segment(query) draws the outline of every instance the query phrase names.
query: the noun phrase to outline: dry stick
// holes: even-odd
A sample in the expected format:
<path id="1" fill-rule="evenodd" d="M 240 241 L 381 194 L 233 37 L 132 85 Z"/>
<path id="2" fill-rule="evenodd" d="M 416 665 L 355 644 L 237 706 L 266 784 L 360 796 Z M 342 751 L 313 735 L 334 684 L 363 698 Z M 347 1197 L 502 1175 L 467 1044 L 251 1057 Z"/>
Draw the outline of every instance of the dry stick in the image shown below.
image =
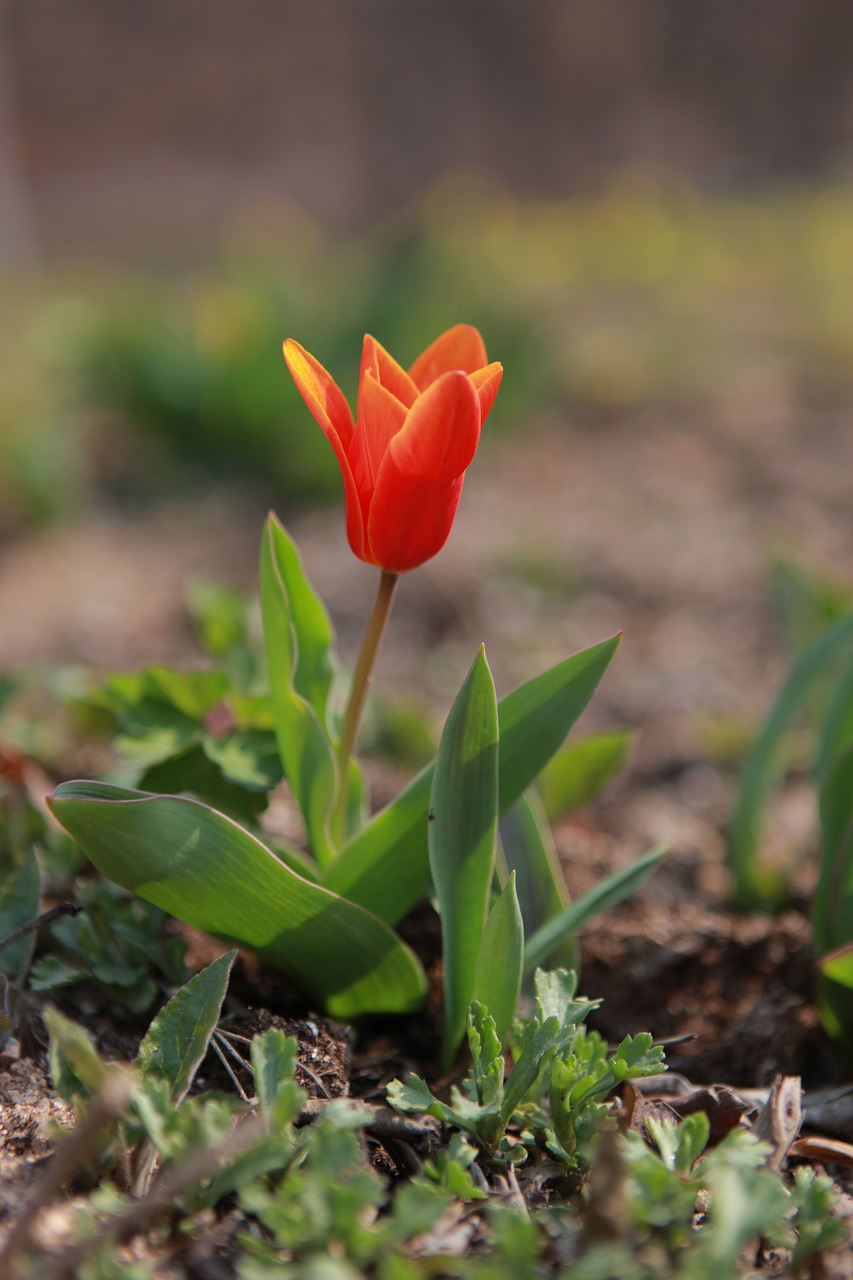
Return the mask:
<path id="1" fill-rule="evenodd" d="M 32 919 L 8 936 L 0 941 L 0 951 L 6 949 L 43 925 L 61 916 L 78 914 L 83 908 L 78 905 L 67 902 L 55 905 Z"/>
<path id="2" fill-rule="evenodd" d="M 81 1263 L 105 1245 L 137 1233 L 157 1214 L 170 1207 L 178 1197 L 215 1171 L 221 1157 L 239 1155 L 264 1134 L 265 1124 L 260 1117 L 251 1116 L 239 1124 L 216 1143 L 191 1154 L 170 1172 L 164 1175 L 147 1195 L 101 1225 L 97 1237 L 88 1237 L 67 1250 L 63 1255 L 43 1264 L 38 1274 L 40 1280 L 60 1280 L 67 1276 L 76 1276 Z M 5 1275 L 1 1267 L 6 1258 L 0 1254 L 0 1275 Z"/>

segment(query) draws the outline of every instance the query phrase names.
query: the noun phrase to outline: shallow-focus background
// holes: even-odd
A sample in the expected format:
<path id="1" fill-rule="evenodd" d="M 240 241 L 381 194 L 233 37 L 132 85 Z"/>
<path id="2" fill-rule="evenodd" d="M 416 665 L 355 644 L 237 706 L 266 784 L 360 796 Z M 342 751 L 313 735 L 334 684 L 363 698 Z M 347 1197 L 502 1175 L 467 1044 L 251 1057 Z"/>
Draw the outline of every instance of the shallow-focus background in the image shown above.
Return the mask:
<path id="1" fill-rule="evenodd" d="M 107 0 L 0 0 L 0 671 L 197 660 L 184 603 L 189 582 L 204 576 L 251 592 L 262 516 L 271 504 L 297 535 L 351 657 L 373 593 L 372 575 L 346 549 L 334 457 L 292 386 L 279 352 L 283 336 L 298 337 L 354 395 L 361 336 L 368 329 L 406 363 L 442 329 L 462 319 L 478 325 L 507 375 L 446 551 L 404 583 L 377 679 L 443 711 L 483 639 L 501 691 L 576 648 L 622 628 L 626 639 L 591 713 L 593 722 L 640 727 L 637 766 L 658 771 L 685 760 L 688 803 L 722 808 L 725 781 L 709 764 L 736 756 L 767 704 L 798 640 L 790 601 L 846 601 L 853 586 L 853 8 L 842 0 L 731 0 L 686 8 L 681 0 L 451 0 L 402 5 L 391 1 L 147 0 L 143 6 Z"/>

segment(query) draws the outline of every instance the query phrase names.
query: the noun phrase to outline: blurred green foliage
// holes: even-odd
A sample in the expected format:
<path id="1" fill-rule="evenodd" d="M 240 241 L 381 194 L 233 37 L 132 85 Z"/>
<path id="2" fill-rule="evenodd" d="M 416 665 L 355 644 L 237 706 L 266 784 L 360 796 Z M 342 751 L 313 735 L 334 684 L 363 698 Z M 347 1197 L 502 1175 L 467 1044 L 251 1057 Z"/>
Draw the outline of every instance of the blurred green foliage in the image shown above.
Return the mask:
<path id="1" fill-rule="evenodd" d="M 847 394 L 853 373 L 853 187 L 836 186 L 785 190 L 711 201 L 685 190 L 625 182 L 600 197 L 527 203 L 461 185 L 438 187 L 405 224 L 338 244 L 323 239 L 305 215 L 284 208 L 277 224 L 245 233 L 207 271 L 169 277 L 104 269 L 0 281 L 0 532 L 61 514 L 97 489 L 144 494 L 211 476 L 262 480 L 280 499 L 314 499 L 338 493 L 339 479 L 330 448 L 309 419 L 280 359 L 281 340 L 294 335 L 326 365 L 348 394 L 354 394 L 362 334 L 369 330 L 405 363 L 447 326 L 463 319 L 482 328 L 490 356 L 503 361 L 507 372 L 488 435 L 508 424 L 521 430 L 553 408 L 612 411 L 668 400 L 686 405 L 736 398 L 752 406 L 762 397 Z"/>

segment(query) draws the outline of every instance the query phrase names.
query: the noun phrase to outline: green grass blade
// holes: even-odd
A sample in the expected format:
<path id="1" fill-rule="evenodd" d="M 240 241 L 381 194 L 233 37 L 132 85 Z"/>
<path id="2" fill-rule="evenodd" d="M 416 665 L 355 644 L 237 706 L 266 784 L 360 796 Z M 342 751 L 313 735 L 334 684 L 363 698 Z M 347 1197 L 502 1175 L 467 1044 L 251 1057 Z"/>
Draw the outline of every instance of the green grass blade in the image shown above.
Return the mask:
<path id="1" fill-rule="evenodd" d="M 812 921 L 817 947 L 823 951 L 829 951 L 853 940 L 853 748 L 849 748 L 839 759 L 829 773 L 820 793 L 821 867 L 819 880 L 812 907 Z"/>
<path id="2" fill-rule="evenodd" d="M 406 1012 L 418 1006 L 425 992 L 425 975 L 416 957 L 384 923 L 362 908 L 297 875 L 256 839 L 230 819 L 196 801 L 179 797 L 151 795 L 101 783 L 79 782 L 60 785 L 49 800 L 52 811 L 102 873 L 179 918 L 230 943 L 249 948 L 291 977 L 334 1016 L 349 1018 L 365 1012 Z"/>
<path id="3" fill-rule="evenodd" d="M 330 630 L 327 634 L 318 617 L 317 601 L 304 577 L 296 549 L 273 515 L 269 516 L 262 539 L 260 565 L 260 589 L 263 626 L 278 747 L 285 774 L 304 819 L 312 849 L 320 865 L 327 865 L 334 856 L 328 825 L 337 787 L 334 751 L 324 721 L 325 700 L 331 673 L 329 654 Z"/>
<path id="4" fill-rule="evenodd" d="M 803 710 L 826 669 L 853 640 L 853 615 L 849 615 L 826 632 L 799 660 L 782 689 L 745 762 L 736 806 L 729 834 L 728 865 L 735 879 L 734 900 L 737 907 L 747 909 L 774 907 L 784 898 L 786 887 L 784 881 L 759 864 L 760 833 L 764 811 L 776 778 L 780 745 L 791 722 Z"/>
<path id="5" fill-rule="evenodd" d="M 628 867 L 615 872 L 557 916 L 548 921 L 527 941 L 524 954 L 524 972 L 528 973 L 538 965 L 542 964 L 551 952 L 566 936 L 574 933 L 591 918 L 621 901 L 639 888 L 659 864 L 665 853 L 665 849 L 654 849 Z"/>
<path id="6" fill-rule="evenodd" d="M 473 997 L 487 1008 L 493 1019 L 499 1041 L 504 1042 L 517 1006 L 521 983 L 524 940 L 524 926 L 516 892 L 515 873 L 511 872 L 500 896 L 489 914 L 480 944 L 474 984 Z"/>
<path id="7" fill-rule="evenodd" d="M 440 743 L 431 790 L 428 835 L 429 862 L 441 917 L 445 1015 L 444 1062 L 448 1067 L 465 1031 L 468 1007 L 473 994 L 478 955 L 486 919 L 494 865 L 498 791 L 498 723 L 494 685 L 482 646 L 449 714 Z"/>
<path id="8" fill-rule="evenodd" d="M 427 766 L 389 807 L 388 805 L 348 843 L 323 877 L 325 886 L 361 904 L 390 924 L 396 923 L 426 891 L 429 881 L 427 838 L 427 816 L 434 765 Z M 617 635 L 573 656 L 515 690 L 499 702 L 499 810 L 502 815 L 515 803 L 563 742 L 593 694 L 621 639 Z"/>

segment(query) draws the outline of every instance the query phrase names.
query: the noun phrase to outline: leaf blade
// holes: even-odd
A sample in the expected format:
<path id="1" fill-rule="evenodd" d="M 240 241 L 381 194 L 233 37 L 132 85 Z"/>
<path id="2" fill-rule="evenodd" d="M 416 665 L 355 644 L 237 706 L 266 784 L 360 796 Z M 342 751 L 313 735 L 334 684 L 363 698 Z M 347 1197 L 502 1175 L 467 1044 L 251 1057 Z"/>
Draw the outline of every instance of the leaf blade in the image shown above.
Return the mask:
<path id="1" fill-rule="evenodd" d="M 425 975 L 414 954 L 377 917 L 293 872 L 264 845 L 229 818 L 192 799 L 143 793 L 102 783 L 62 783 L 49 800 L 50 808 L 99 870 L 113 880 L 182 919 L 230 943 L 248 947 L 295 980 L 337 1017 L 353 1017 L 363 1012 L 403 1012 L 417 1007 L 425 992 Z"/>

